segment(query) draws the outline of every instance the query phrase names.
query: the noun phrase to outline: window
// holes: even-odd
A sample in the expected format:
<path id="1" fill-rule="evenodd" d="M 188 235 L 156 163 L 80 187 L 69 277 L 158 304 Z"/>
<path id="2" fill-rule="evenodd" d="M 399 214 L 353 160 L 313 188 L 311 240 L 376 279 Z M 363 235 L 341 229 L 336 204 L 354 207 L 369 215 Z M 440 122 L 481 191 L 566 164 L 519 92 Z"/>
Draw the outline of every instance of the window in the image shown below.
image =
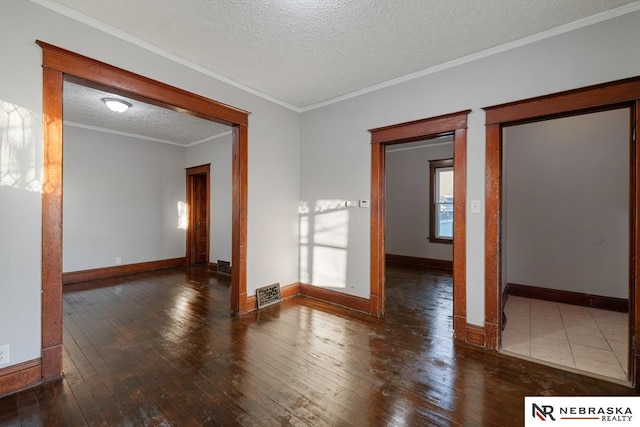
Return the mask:
<path id="1" fill-rule="evenodd" d="M 429 231 L 430 229 L 429 241 L 439 243 L 453 243 L 453 222 L 454 200 L 453 196 L 454 180 L 453 159 L 443 159 L 430 161 L 430 202 Z"/>

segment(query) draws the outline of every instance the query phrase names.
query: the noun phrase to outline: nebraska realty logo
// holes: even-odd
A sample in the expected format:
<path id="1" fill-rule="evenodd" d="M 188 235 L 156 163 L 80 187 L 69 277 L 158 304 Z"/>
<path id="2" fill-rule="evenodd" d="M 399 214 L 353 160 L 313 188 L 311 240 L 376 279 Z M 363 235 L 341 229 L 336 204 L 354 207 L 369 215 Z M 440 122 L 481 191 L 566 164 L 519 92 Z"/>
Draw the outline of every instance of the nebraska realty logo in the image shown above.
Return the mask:
<path id="1" fill-rule="evenodd" d="M 640 397 L 623 396 L 617 397 L 612 396 L 584 397 L 572 396 L 570 397 L 525 397 L 525 426 L 553 425 L 562 426 L 576 425 L 583 426 L 609 424 L 639 425 L 640 419 Z"/>

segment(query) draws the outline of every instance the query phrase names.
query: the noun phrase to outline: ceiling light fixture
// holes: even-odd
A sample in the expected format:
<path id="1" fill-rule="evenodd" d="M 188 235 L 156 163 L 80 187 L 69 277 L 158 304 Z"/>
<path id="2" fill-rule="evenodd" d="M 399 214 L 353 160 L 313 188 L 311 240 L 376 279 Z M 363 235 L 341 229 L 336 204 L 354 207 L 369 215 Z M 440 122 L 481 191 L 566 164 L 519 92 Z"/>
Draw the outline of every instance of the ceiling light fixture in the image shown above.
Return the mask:
<path id="1" fill-rule="evenodd" d="M 120 99 L 114 98 L 102 98 L 102 100 L 109 109 L 114 112 L 122 113 L 128 110 L 133 105 L 126 101 Z"/>

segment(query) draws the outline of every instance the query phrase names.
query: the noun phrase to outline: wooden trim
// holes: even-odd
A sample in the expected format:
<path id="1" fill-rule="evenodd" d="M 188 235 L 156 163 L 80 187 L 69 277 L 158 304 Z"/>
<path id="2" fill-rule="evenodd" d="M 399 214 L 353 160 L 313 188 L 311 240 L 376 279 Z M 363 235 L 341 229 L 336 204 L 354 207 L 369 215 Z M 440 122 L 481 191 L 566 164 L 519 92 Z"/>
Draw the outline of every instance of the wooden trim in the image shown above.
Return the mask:
<path id="1" fill-rule="evenodd" d="M 208 269 L 211 271 L 218 271 L 218 264 L 213 262 L 209 262 L 208 265 Z"/>
<path id="2" fill-rule="evenodd" d="M 386 254 L 386 264 L 393 264 L 403 266 L 407 266 L 424 270 L 441 270 L 449 272 L 452 272 L 453 268 L 453 261 L 416 257 L 391 254 Z"/>
<path id="3" fill-rule="evenodd" d="M 44 162 L 42 194 L 42 275 L 42 324 L 42 365 L 51 366 L 62 358 L 58 349 L 62 342 L 62 239 L 62 175 L 63 171 L 62 102 L 63 76 L 61 72 L 46 68 L 43 71 L 43 102 Z M 59 378 L 62 365 L 43 372 L 43 381 Z M 0 387 L 0 395 L 5 391 Z"/>
<path id="4" fill-rule="evenodd" d="M 435 197 L 436 199 L 435 182 L 435 177 L 438 168 L 454 168 L 454 180 L 455 178 L 454 158 L 449 159 L 433 160 L 429 161 L 430 174 L 429 177 L 429 235 L 428 240 L 432 243 L 436 243 L 453 244 L 453 239 L 451 239 L 436 237 L 436 226 L 437 218 Z"/>
<path id="5" fill-rule="evenodd" d="M 0 369 L 0 398 L 4 396 L 36 385 L 41 382 L 41 359 L 37 358 Z"/>
<path id="6" fill-rule="evenodd" d="M 143 262 L 123 265 L 120 265 L 62 273 L 62 282 L 64 285 L 73 283 L 114 277 L 131 274 L 183 266 L 187 264 L 185 257 Z"/>
<path id="7" fill-rule="evenodd" d="M 466 247 L 467 243 L 466 238 L 466 209 L 467 187 L 467 132 L 465 123 L 465 128 L 459 128 L 454 131 L 454 181 L 454 235 L 453 258 L 453 305 L 454 327 L 458 324 L 466 324 L 466 309 L 467 305 L 466 286 Z M 454 338 L 460 339 L 461 332 L 454 331 Z"/>
<path id="8" fill-rule="evenodd" d="M 401 123 L 369 130 L 372 135 L 372 143 L 396 144 L 426 139 L 446 134 L 451 134 L 453 130 L 467 128 L 467 115 L 472 110 L 466 110 L 438 116 L 409 122 Z"/>
<path id="9" fill-rule="evenodd" d="M 197 256 L 194 252 L 194 241 L 195 229 L 193 225 L 195 222 L 195 210 L 192 208 L 194 204 L 194 177 L 202 175 L 206 176 L 206 197 L 207 211 L 206 215 L 207 233 L 206 251 L 207 255 L 207 262 L 209 262 L 210 250 L 210 238 L 211 230 L 210 226 L 211 206 L 210 164 L 211 163 L 197 166 L 186 168 L 186 198 L 188 206 L 188 223 L 186 233 L 186 263 L 191 266 L 197 262 Z"/>
<path id="10" fill-rule="evenodd" d="M 43 109 L 44 163 L 42 195 L 42 364 L 42 376 L 45 381 L 57 378 L 62 368 L 61 346 L 62 340 L 62 165 L 63 158 L 62 107 L 63 75 L 65 79 L 81 81 L 89 85 L 98 85 L 120 94 L 206 119 L 233 126 L 233 199 L 232 238 L 233 270 L 231 292 L 231 313 L 241 313 L 241 302 L 246 301 L 247 191 L 247 137 L 248 112 L 188 92 L 68 51 L 37 40 L 43 52 Z"/>
<path id="11" fill-rule="evenodd" d="M 489 348 L 498 349 L 500 345 L 500 332 L 501 317 L 498 309 L 501 305 L 500 277 L 501 261 L 500 257 L 501 239 L 499 224 L 501 220 L 501 187 L 502 127 L 510 125 L 584 113 L 607 110 L 616 107 L 631 107 L 634 115 L 633 126 L 640 120 L 640 76 L 543 96 L 485 108 L 486 116 L 486 146 L 485 229 L 485 339 Z M 638 230 L 640 213 L 637 202 L 640 197 L 640 180 L 637 175 L 640 164 L 640 154 L 632 140 L 631 160 L 630 229 L 630 280 L 629 287 L 631 308 L 630 313 L 630 341 L 635 343 L 635 333 L 640 330 L 640 309 L 638 305 L 640 287 L 636 284 L 639 271 L 638 260 L 640 256 L 639 234 Z M 636 387 L 640 386 L 640 354 L 635 345 L 632 345 L 629 370 L 632 383 Z"/>
<path id="12" fill-rule="evenodd" d="M 563 290 L 559 290 L 519 284 L 508 283 L 508 294 L 510 295 L 561 303 L 602 309 L 626 313 L 629 312 L 629 299 L 624 299 Z"/>
<path id="13" fill-rule="evenodd" d="M 385 146 L 380 143 L 375 143 L 371 145 L 372 150 L 371 155 L 372 160 L 371 177 L 371 203 L 370 208 L 371 212 L 370 229 L 370 301 L 369 314 L 378 317 L 383 317 L 385 309 L 385 278 L 386 274 L 385 269 L 385 231 L 386 227 L 385 206 L 385 183 L 386 167 Z"/>
<path id="14" fill-rule="evenodd" d="M 370 300 L 360 297 L 333 290 L 305 284 L 300 284 L 300 295 L 306 297 L 315 299 L 332 304 L 348 308 L 359 312 L 369 313 L 370 305 Z"/>
<path id="15" fill-rule="evenodd" d="M 232 205 L 232 215 L 233 219 L 232 240 L 231 301 L 231 312 L 235 314 L 245 313 L 251 310 L 247 300 L 246 275 L 247 237 L 247 220 L 248 192 L 247 188 L 248 178 L 248 126 L 235 125 L 233 129 L 232 170 L 232 190 L 233 194 Z"/>
<path id="16" fill-rule="evenodd" d="M 484 347 L 485 345 L 485 332 L 483 327 L 476 325 L 470 324 L 466 324 L 466 342 L 473 345 Z"/>
<path id="17" fill-rule="evenodd" d="M 500 270 L 501 256 L 499 235 L 500 229 L 501 183 L 501 129 L 499 125 L 487 125 L 486 130 L 486 146 L 485 207 L 485 329 L 501 330 L 502 318 L 500 310 L 501 275 Z M 499 350 L 499 334 L 495 342 L 487 341 L 487 347 L 494 350 Z"/>
<path id="18" fill-rule="evenodd" d="M 640 352 L 637 348 L 639 343 L 636 335 L 640 328 L 640 288 L 637 281 L 640 276 L 640 244 L 639 240 L 640 226 L 640 150 L 637 143 L 640 119 L 640 99 L 637 99 L 632 109 L 630 124 L 630 209 L 630 234 L 629 238 L 630 252 L 629 272 L 630 284 L 629 300 L 630 304 L 628 321 L 630 342 L 628 358 L 629 362 L 628 371 L 634 385 L 638 387 L 640 383 Z"/>
<path id="19" fill-rule="evenodd" d="M 459 340 L 467 340 L 466 327 L 466 180 L 467 158 L 467 117 L 470 110 L 369 130 L 372 134 L 371 179 L 370 263 L 371 261 L 369 313 L 378 316 L 383 316 L 385 308 L 385 264 L 384 260 L 385 248 L 384 240 L 385 224 L 385 146 L 411 141 L 427 139 L 435 136 L 453 134 L 454 138 L 454 205 L 453 286 L 453 297 L 454 337 Z"/>
<path id="20" fill-rule="evenodd" d="M 150 102 L 175 111 L 188 114 L 229 125 L 248 125 L 248 112 L 183 90 L 75 53 L 41 41 L 36 42 L 43 50 L 43 66 L 73 76 L 76 80 L 81 79 L 101 85 L 111 91 L 117 90 L 116 93 L 146 102 Z"/>
<path id="21" fill-rule="evenodd" d="M 640 91 L 640 76 L 556 93 L 484 108 L 486 115 L 486 125 L 500 124 L 504 125 L 516 122 L 527 121 L 538 119 L 547 119 L 558 115 L 565 116 L 571 112 L 581 112 L 582 110 L 601 109 L 606 106 L 623 103 L 630 103 L 638 99 L 637 95 Z"/>
<path id="22" fill-rule="evenodd" d="M 280 288 L 281 300 L 286 300 L 298 296 L 300 292 L 300 283 L 298 282 Z M 247 296 L 247 306 L 253 307 L 249 311 L 257 310 L 257 302 L 255 294 Z"/>

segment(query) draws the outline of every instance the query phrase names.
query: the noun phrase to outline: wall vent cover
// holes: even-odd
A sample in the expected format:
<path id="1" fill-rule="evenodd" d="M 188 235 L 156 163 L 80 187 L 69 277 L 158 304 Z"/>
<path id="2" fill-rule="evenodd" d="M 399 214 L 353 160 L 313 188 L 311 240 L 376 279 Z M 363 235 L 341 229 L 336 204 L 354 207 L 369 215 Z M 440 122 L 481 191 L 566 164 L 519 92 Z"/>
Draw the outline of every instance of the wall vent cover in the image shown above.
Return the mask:
<path id="1" fill-rule="evenodd" d="M 281 302 L 280 286 L 279 282 L 274 284 L 270 285 L 256 289 L 256 295 L 257 305 L 258 309 L 259 309 Z"/>
<path id="2" fill-rule="evenodd" d="M 218 273 L 223 274 L 230 275 L 231 273 L 231 262 L 227 261 L 218 260 L 217 264 L 218 268 Z"/>

